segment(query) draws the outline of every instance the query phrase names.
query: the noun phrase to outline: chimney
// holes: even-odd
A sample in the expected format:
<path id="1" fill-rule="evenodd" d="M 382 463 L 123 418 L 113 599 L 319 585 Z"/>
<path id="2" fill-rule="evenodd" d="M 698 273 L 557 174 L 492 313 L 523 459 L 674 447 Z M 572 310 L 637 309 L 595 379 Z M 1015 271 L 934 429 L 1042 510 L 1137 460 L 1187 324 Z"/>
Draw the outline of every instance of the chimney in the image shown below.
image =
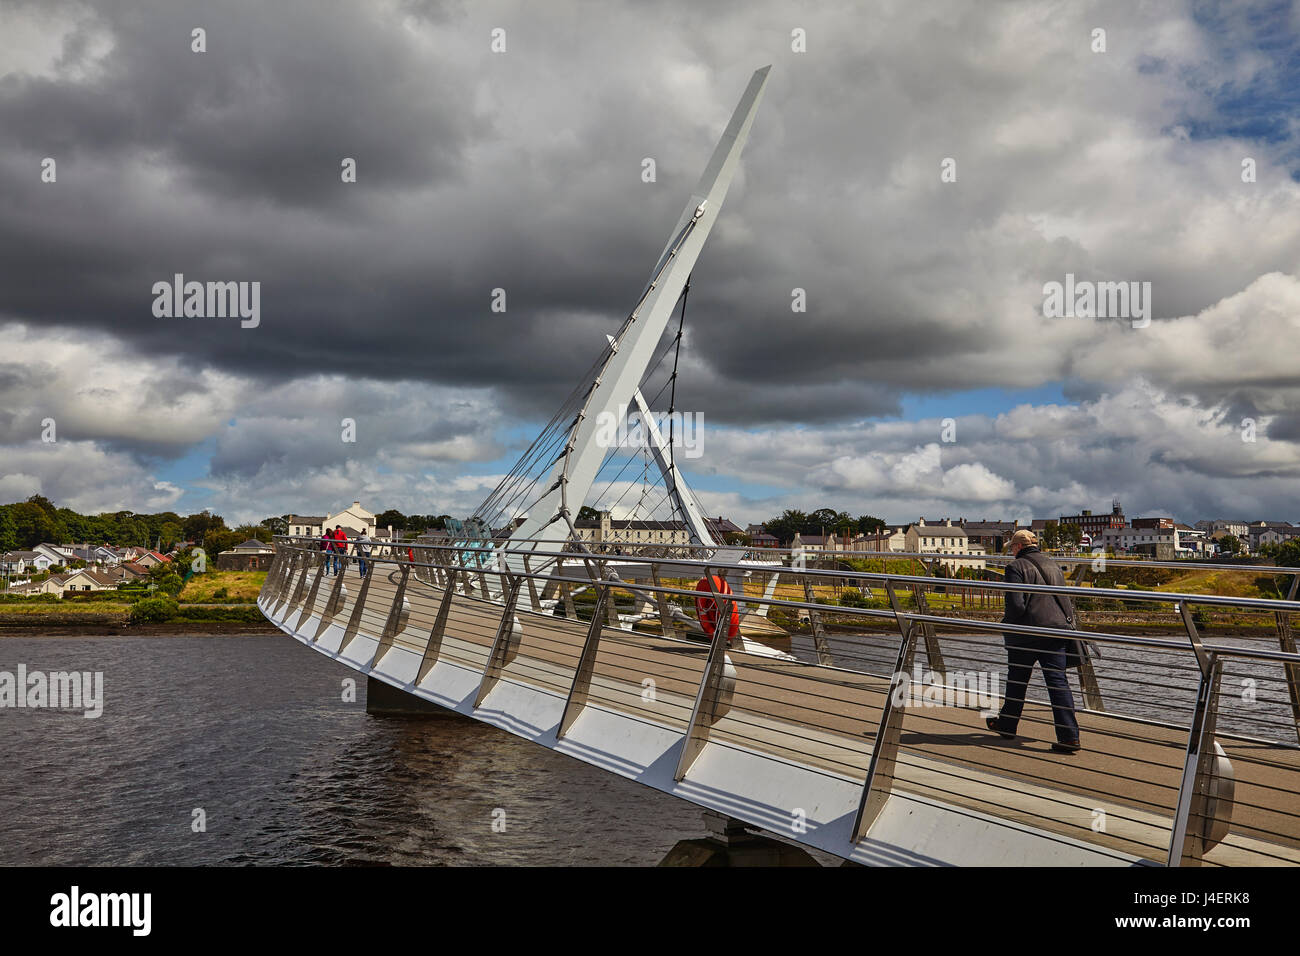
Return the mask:
<path id="1" fill-rule="evenodd" d="M 360 504 L 359 500 L 353 502 L 353 507 L 355 508 L 359 508 Z"/>

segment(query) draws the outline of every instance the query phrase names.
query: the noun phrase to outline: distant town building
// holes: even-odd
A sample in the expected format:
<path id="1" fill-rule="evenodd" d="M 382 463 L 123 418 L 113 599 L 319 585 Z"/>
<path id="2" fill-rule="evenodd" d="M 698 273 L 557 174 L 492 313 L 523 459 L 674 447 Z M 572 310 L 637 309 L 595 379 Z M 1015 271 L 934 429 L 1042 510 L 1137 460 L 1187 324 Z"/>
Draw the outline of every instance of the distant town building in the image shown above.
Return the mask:
<path id="1" fill-rule="evenodd" d="M 916 523 L 908 526 L 905 533 L 906 551 L 922 553 L 939 553 L 947 555 L 973 555 L 969 561 L 959 557 L 947 558 L 942 562 L 950 571 L 963 567 L 985 568 L 984 556 L 986 552 L 982 546 L 971 547 L 965 529 L 947 519 L 934 524 L 920 517 Z"/>
<path id="2" fill-rule="evenodd" d="M 596 543 L 608 543 L 666 546 L 686 546 L 690 544 L 690 533 L 682 521 L 652 521 L 613 519 L 610 512 L 604 510 L 597 519 L 578 519 L 575 524 L 580 540 Z"/>
<path id="3" fill-rule="evenodd" d="M 350 539 L 364 530 L 368 536 L 374 537 L 378 530 L 375 524 L 375 515 L 362 507 L 360 501 L 354 501 L 352 505 L 336 513 L 322 516 L 299 515 L 291 514 L 287 516 L 288 534 L 292 536 L 321 537 L 326 529 L 332 530 L 337 526 L 343 527 Z"/>
<path id="4" fill-rule="evenodd" d="M 1111 529 L 1123 529 L 1127 524 L 1119 501 L 1116 497 L 1112 503 L 1112 512 L 1108 514 L 1095 515 L 1089 510 L 1085 510 L 1076 515 L 1061 516 L 1057 522 L 1061 525 L 1069 524 L 1078 526 L 1083 533 L 1091 537 L 1094 541 L 1104 532 Z M 1039 529 L 1034 529 L 1037 534 Z"/>
<path id="5" fill-rule="evenodd" d="M 271 546 L 257 539 L 249 539 L 234 547 L 217 555 L 217 566 L 219 570 L 244 571 L 269 570 L 274 551 Z"/>

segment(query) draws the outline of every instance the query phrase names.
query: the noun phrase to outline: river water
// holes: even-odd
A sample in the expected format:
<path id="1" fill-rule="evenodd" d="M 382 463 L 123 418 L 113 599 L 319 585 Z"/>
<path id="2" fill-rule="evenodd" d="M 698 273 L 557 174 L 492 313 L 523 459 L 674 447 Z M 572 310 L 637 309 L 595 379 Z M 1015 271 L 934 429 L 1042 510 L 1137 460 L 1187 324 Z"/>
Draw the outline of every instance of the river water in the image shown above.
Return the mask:
<path id="1" fill-rule="evenodd" d="M 365 714 L 365 679 L 357 680 L 356 702 L 344 702 L 343 681 L 357 674 L 283 636 L 120 637 L 0 639 L 0 671 L 103 671 L 103 715 L 89 720 L 80 713 L 0 707 L 0 864 L 268 864 L 655 865 L 678 840 L 705 835 L 699 808 L 469 719 L 409 720 L 376 718 Z M 196 811 L 201 811 L 205 832 L 196 832 Z"/>

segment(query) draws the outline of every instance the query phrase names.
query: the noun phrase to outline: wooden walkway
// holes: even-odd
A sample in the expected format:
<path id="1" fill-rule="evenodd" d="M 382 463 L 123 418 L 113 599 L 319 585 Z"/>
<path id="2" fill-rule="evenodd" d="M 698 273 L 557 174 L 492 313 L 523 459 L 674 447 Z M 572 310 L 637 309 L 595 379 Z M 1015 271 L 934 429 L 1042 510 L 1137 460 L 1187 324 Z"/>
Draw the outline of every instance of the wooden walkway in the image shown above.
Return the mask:
<path id="1" fill-rule="evenodd" d="M 1007 741 L 988 731 L 975 707 L 909 706 L 904 718 L 894 793 L 913 794 L 1163 863 L 1184 763 L 1187 731 L 1106 714 L 1079 713 L 1084 751 L 1070 756 L 1051 753 L 1051 711 L 1032 701 L 1026 704 L 1018 741 Z M 859 782 L 866 778 L 872 743 L 889 685 L 885 678 L 855 671 L 730 652 L 738 679 L 725 713 L 711 728 L 709 743 L 744 748 Z M 1218 865 L 1300 864 L 1300 749 L 1222 735 L 1217 738 L 1234 766 L 1236 788 L 1231 833 L 1203 862 Z M 607 627 L 602 633 L 588 702 L 685 733 L 707 658 L 707 645 Z M 520 626 L 501 677 L 566 696 L 590 625 L 529 610 L 526 590 L 516 613 Z M 439 658 L 482 672 L 503 612 L 499 603 L 457 594 L 453 601 Z M 333 618 L 373 637 L 382 634 L 394 599 L 396 572 L 374 573 L 361 615 L 352 622 L 353 606 L 361 581 L 355 572 L 346 578 L 349 599 Z M 411 576 L 405 593 L 412 612 L 405 628 L 393 644 L 423 654 L 444 592 Z M 316 594 L 314 615 L 323 612 L 334 578 L 326 578 Z"/>

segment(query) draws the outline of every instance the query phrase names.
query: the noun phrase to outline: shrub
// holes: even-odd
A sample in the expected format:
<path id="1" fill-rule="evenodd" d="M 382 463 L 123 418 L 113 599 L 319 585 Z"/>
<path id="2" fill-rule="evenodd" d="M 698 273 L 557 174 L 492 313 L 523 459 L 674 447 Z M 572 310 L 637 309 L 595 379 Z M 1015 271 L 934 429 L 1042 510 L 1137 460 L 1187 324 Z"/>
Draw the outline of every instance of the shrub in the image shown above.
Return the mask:
<path id="1" fill-rule="evenodd" d="M 179 613 L 179 606 L 173 598 L 164 596 L 156 596 L 142 599 L 138 601 L 132 606 L 129 619 L 131 623 L 163 623 L 176 617 Z"/>
<path id="2" fill-rule="evenodd" d="M 868 606 L 868 603 L 858 588 L 849 587 L 844 589 L 839 599 L 839 605 L 847 607 L 863 608 Z"/>

